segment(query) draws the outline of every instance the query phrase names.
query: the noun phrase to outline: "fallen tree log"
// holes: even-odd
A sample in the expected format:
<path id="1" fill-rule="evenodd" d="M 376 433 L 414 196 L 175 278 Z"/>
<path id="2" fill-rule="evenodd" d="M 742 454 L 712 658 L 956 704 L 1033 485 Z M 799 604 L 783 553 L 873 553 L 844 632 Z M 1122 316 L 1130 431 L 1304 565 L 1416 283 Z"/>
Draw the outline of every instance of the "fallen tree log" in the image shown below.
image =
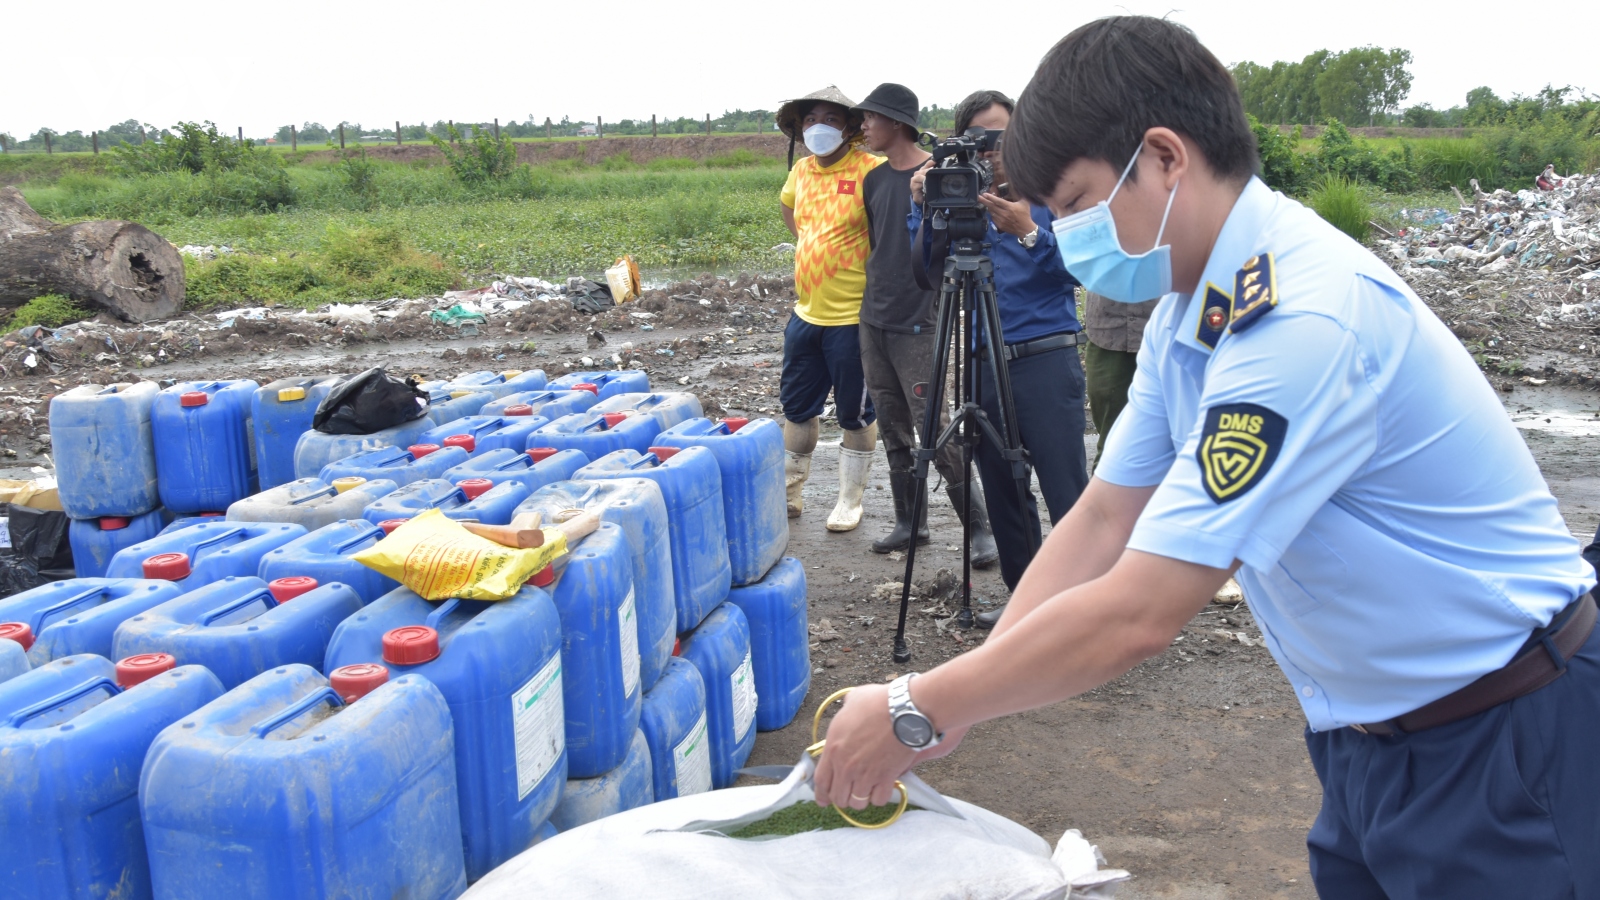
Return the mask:
<path id="1" fill-rule="evenodd" d="M 0 310 L 17 307 L 42 294 L 57 293 L 106 310 L 126 321 L 141 322 L 171 316 L 181 308 L 185 294 L 185 277 L 182 257 L 170 243 L 145 227 L 131 222 L 110 220 L 59 226 L 37 214 L 14 186 L 0 187 Z"/>

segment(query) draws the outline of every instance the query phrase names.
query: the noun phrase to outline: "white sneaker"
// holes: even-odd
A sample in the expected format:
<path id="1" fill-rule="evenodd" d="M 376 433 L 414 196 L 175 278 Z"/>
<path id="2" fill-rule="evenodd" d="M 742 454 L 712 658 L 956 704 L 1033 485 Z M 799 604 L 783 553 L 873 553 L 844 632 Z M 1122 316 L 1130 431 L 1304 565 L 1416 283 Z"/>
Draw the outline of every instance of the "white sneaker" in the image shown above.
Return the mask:
<path id="1" fill-rule="evenodd" d="M 844 532 L 854 530 L 859 524 L 863 515 L 862 500 L 872 462 L 875 455 L 873 451 L 859 451 L 840 447 L 839 476 L 840 491 L 836 506 L 827 518 L 826 527 L 829 531 Z"/>

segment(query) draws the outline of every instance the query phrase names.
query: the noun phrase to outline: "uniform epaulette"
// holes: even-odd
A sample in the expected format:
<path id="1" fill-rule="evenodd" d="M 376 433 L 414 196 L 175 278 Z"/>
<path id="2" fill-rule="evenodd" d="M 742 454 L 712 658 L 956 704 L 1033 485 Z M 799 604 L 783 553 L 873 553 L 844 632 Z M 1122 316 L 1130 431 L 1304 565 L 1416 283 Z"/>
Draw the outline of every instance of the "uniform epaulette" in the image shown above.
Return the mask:
<path id="1" fill-rule="evenodd" d="M 1277 292 L 1274 261 L 1272 253 L 1264 253 L 1250 258 L 1236 274 L 1230 329 L 1230 333 L 1241 333 L 1253 325 L 1277 305 Z"/>
<path id="2" fill-rule="evenodd" d="M 1233 298 L 1214 284 L 1207 282 L 1204 298 L 1204 303 L 1197 328 L 1196 339 L 1209 350 L 1214 350 L 1230 320 L 1233 306 Z"/>

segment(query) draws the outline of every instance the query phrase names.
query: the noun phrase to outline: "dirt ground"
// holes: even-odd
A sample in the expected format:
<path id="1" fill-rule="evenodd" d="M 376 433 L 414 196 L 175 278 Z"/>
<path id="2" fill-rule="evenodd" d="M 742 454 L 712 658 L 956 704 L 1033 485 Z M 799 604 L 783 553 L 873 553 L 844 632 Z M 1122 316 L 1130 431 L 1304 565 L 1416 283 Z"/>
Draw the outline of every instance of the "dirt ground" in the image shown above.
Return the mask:
<path id="1" fill-rule="evenodd" d="M 957 754 L 919 773 L 939 790 L 1010 816 L 1053 842 L 1065 828 L 1078 828 L 1134 879 L 1119 896 L 1130 898 L 1313 898 L 1302 840 L 1319 806 L 1319 788 L 1303 747 L 1303 716 L 1243 604 L 1218 602 L 1208 607 L 1170 648 L 1109 685 L 1066 703 L 977 727 Z M 542 368 L 548 373 L 624 364 L 646 368 L 657 388 L 695 391 L 711 414 L 775 415 L 782 328 L 793 294 L 783 280 L 744 277 L 732 282 L 706 279 L 651 293 L 642 305 L 591 319 L 538 302 L 466 334 L 408 313 L 367 326 L 340 326 L 309 319 L 231 320 L 192 316 L 143 330 L 100 324 L 35 348 L 14 336 L 0 354 L 0 477 L 17 477 L 36 465 L 49 466 L 48 396 L 86 381 L 251 378 L 264 382 L 289 375 L 360 371 L 374 365 L 436 377 L 477 369 Z M 903 559 L 872 554 L 867 545 L 892 525 L 885 464 L 880 458 L 874 469 L 862 527 L 834 535 L 822 527 L 837 485 L 837 427 L 823 431 L 801 517 L 792 521 L 789 553 L 806 564 L 814 640 L 811 703 L 788 729 L 759 736 L 751 764 L 792 764 L 808 743 L 813 705 L 837 688 L 900 674 L 890 655 Z M 1574 533 L 1593 533 L 1600 488 L 1593 464 L 1600 442 L 1596 394 L 1575 387 L 1515 385 L 1501 393 L 1558 497 Z M 980 644 L 985 632 L 953 629 L 943 623 L 958 603 L 947 590 L 960 568 L 959 527 L 943 491 L 932 491 L 932 543 L 919 551 L 909 632 L 917 671 Z M 1005 594 L 997 573 L 975 572 L 974 593 L 979 607 Z"/>

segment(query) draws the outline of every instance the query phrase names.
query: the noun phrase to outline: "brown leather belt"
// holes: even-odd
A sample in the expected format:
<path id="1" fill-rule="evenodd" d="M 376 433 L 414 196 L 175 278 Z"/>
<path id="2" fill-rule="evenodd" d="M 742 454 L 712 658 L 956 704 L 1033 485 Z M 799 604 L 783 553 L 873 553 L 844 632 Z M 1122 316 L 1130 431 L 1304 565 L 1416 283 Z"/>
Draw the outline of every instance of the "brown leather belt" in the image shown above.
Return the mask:
<path id="1" fill-rule="evenodd" d="M 1367 734 L 1385 736 L 1418 732 L 1459 721 L 1542 688 L 1566 673 L 1568 660 L 1589 638 L 1596 624 L 1597 608 L 1593 595 L 1586 594 L 1555 617 L 1550 625 L 1536 632 L 1516 658 L 1500 669 L 1486 674 L 1464 688 L 1415 710 L 1385 722 L 1352 725 L 1353 730 Z"/>

